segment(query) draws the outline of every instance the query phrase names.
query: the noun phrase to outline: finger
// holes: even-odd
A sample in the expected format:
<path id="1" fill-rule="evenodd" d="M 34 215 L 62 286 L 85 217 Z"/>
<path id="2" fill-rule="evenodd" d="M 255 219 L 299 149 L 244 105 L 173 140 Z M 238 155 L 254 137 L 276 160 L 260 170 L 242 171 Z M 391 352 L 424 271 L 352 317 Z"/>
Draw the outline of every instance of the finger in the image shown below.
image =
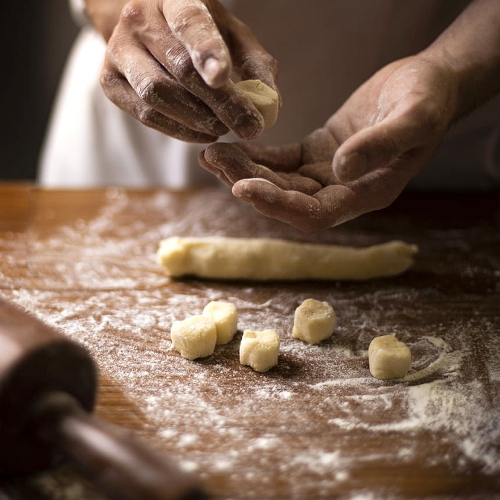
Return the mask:
<path id="1" fill-rule="evenodd" d="M 247 95 L 243 92 L 231 81 L 219 88 L 215 89 L 208 87 L 197 72 L 189 55 L 177 41 L 173 42 L 166 37 L 162 40 L 146 41 L 149 50 L 163 65 L 169 73 L 173 76 L 180 86 L 199 99 L 199 105 L 204 104 L 213 111 L 214 115 L 240 138 L 249 141 L 257 138 L 264 130 L 264 119 Z M 189 115 L 191 108 L 185 108 L 184 112 Z"/>
<path id="2" fill-rule="evenodd" d="M 293 172 L 291 173 L 273 172 L 265 166 L 256 164 L 247 157 L 239 148 L 234 145 L 219 143 L 210 146 L 199 155 L 199 162 L 202 167 L 218 177 L 221 181 L 230 186 L 242 179 L 247 178 L 255 178 L 266 179 L 285 190 L 295 190 L 312 195 L 324 187 L 321 184 L 312 178 Z"/>
<path id="3" fill-rule="evenodd" d="M 211 165 L 211 167 L 222 171 L 232 185 L 242 179 L 253 178 L 258 178 L 265 179 L 284 189 L 288 188 L 287 181 L 266 167 L 255 163 L 235 144 L 225 143 L 216 143 L 207 147 L 204 153 L 204 160 Z"/>
<path id="4" fill-rule="evenodd" d="M 109 99 L 121 109 L 129 114 L 145 125 L 171 137 L 187 142 L 198 143 L 209 143 L 217 140 L 217 136 L 197 131 L 175 120 L 170 118 L 154 109 L 139 98 L 134 90 L 124 78 L 120 78 L 115 74 L 113 82 L 109 82 L 109 77 L 103 77 L 107 82 L 104 91 Z"/>
<path id="5" fill-rule="evenodd" d="M 172 33 L 163 16 L 153 16 L 141 11 L 140 15 L 122 15 L 120 22 L 110 42 L 115 63 L 122 73 L 135 74 L 140 82 L 142 73 L 137 70 L 141 65 L 140 59 L 151 59 L 151 54 L 186 92 L 195 97 L 183 107 L 179 107 L 186 120 L 199 108 L 208 107 L 212 112 L 213 127 L 219 121 L 226 125 L 225 130 L 232 130 L 243 140 L 254 140 L 264 131 L 264 120 L 249 98 L 229 80 L 219 88 L 212 88 L 207 85 L 196 69 L 191 56 L 186 48 Z M 131 43 L 147 51 L 133 57 L 128 57 Z M 127 44 L 123 44 L 123 37 L 132 37 L 132 42 Z M 157 107 L 159 111 L 168 115 L 168 110 Z"/>
<path id="6" fill-rule="evenodd" d="M 313 179 L 319 183 L 323 186 L 331 185 L 336 183 L 335 175 L 332 170 L 331 163 L 330 161 L 326 161 L 320 163 L 304 165 L 298 169 L 298 173 L 306 177 Z"/>
<path id="7" fill-rule="evenodd" d="M 406 119 L 404 120 L 396 119 L 384 120 L 375 125 L 362 130 L 349 138 L 339 147 L 334 157 L 332 166 L 337 179 L 342 182 L 348 182 L 353 181 L 377 169 L 390 166 L 394 161 L 405 157 L 404 155 L 416 150 L 422 146 L 422 139 L 427 133 L 418 121 Z"/>
<path id="8" fill-rule="evenodd" d="M 261 145 L 249 142 L 237 143 L 238 147 L 246 153 L 248 157 L 256 163 L 264 165 L 274 171 L 287 172 L 297 171 L 302 163 L 301 158 L 301 145 L 298 143 L 292 143 L 280 146 L 268 145 Z"/>
<path id="9" fill-rule="evenodd" d="M 323 185 L 314 179 L 308 176 L 304 176 L 299 173 L 279 173 L 278 171 L 278 175 L 284 179 L 286 183 L 286 191 L 297 191 L 306 194 L 310 195 L 314 195 L 324 187 Z"/>
<path id="10" fill-rule="evenodd" d="M 204 3 L 199 0 L 168 0 L 163 2 L 163 11 L 168 25 L 177 38 L 186 49 L 196 69 L 207 85 L 213 88 L 219 88 L 227 82 L 231 75 L 232 67 L 230 53 L 212 16 Z"/>
<path id="11" fill-rule="evenodd" d="M 399 160 L 393 164 L 393 168 L 386 169 L 380 175 L 370 174 L 347 186 L 339 184 L 329 185 L 310 196 L 301 192 L 293 191 L 286 191 L 271 183 L 260 179 L 244 179 L 234 184 L 232 191 L 235 196 L 250 203 L 259 211 L 265 215 L 285 222 L 305 232 L 313 232 L 336 226 L 366 213 L 387 207 L 396 199 L 412 176 L 411 172 L 419 161 L 412 160 Z"/>
<path id="12" fill-rule="evenodd" d="M 210 108 L 176 82 L 174 78 L 153 58 L 149 52 L 133 44 L 128 44 L 126 48 L 113 39 L 109 43 L 105 62 L 101 74 L 101 84 L 107 96 L 116 103 L 125 96 L 121 85 L 116 85 L 124 80 L 118 75 L 123 75 L 135 92 L 136 96 L 128 107 L 136 117 L 149 107 L 192 130 L 214 137 L 218 137 L 227 133 L 228 129 L 215 115 Z M 134 110 L 133 103 L 137 103 L 138 109 Z"/>
<path id="13" fill-rule="evenodd" d="M 322 127 L 313 131 L 304 139 L 302 147 L 302 164 L 313 164 L 326 161 L 331 162 L 339 145 L 338 142 L 333 135 L 326 127 Z"/>
<path id="14" fill-rule="evenodd" d="M 229 187 L 232 187 L 233 183 L 229 180 L 222 170 L 218 168 L 210 163 L 205 159 L 205 149 L 199 153 L 198 158 L 199 165 L 206 170 L 217 177 L 218 179 Z"/>
<path id="15" fill-rule="evenodd" d="M 233 195 L 251 204 L 260 212 L 265 215 L 284 222 L 308 233 L 316 232 L 337 225 L 346 220 L 341 204 L 335 205 L 330 204 L 330 198 L 344 198 L 348 188 L 344 186 L 333 186 L 325 188 L 328 192 L 328 197 L 323 191 L 314 196 L 295 191 L 285 191 L 268 181 L 257 179 L 246 179 L 235 184 L 232 189 Z M 324 202 L 327 197 L 328 203 Z"/>
<path id="16" fill-rule="evenodd" d="M 228 36 L 231 41 L 231 50 L 236 71 L 242 80 L 249 80 L 256 79 L 260 80 L 270 87 L 277 91 L 281 101 L 281 96 L 276 82 L 278 74 L 278 62 L 272 55 L 268 53 L 258 40 L 249 27 L 235 17 L 228 13 L 227 18 Z"/>

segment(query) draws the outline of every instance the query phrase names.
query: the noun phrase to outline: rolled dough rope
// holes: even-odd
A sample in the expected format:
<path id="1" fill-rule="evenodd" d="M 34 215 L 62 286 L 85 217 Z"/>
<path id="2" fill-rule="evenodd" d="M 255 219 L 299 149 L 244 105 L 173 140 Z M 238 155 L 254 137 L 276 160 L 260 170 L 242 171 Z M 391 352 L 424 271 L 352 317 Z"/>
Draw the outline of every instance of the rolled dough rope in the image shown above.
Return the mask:
<path id="1" fill-rule="evenodd" d="M 265 129 L 270 128 L 276 122 L 278 114 L 279 100 L 278 93 L 260 80 L 244 80 L 236 83 L 236 86 L 246 94 L 260 113 L 261 113 L 264 119 Z"/>
<path id="2" fill-rule="evenodd" d="M 413 264 L 413 256 L 418 252 L 418 247 L 398 240 L 363 248 L 330 245 L 308 244 L 279 239 L 256 238 L 208 237 L 170 237 L 160 242 L 157 258 L 170 277 L 195 276 L 212 279 L 235 280 L 361 280 L 397 275 L 407 270 Z"/>

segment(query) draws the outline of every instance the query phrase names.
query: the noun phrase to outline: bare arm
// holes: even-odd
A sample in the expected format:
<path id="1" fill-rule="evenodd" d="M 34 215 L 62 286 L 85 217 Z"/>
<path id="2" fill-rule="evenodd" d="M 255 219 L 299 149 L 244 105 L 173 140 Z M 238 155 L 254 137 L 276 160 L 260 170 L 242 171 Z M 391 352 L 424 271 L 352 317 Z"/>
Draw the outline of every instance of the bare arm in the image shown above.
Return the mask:
<path id="1" fill-rule="evenodd" d="M 500 89 L 500 2 L 496 0 L 474 0 L 469 5 L 445 31 L 426 50 L 422 52 L 422 56 L 430 59 L 447 63 L 451 69 L 456 74 L 458 85 L 458 104 L 454 118 L 459 118 L 495 95 Z"/>

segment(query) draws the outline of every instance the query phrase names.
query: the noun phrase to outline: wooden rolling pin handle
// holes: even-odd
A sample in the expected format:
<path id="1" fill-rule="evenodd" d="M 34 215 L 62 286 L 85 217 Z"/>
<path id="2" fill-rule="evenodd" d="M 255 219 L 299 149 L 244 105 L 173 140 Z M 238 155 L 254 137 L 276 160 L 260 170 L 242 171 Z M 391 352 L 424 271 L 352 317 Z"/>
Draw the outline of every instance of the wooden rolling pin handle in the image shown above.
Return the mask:
<path id="1" fill-rule="evenodd" d="M 208 498 L 193 477 L 180 469 L 166 457 L 146 447 L 132 437 L 122 429 L 100 420 L 82 409 L 77 400 L 68 394 L 60 392 L 54 392 L 43 395 L 34 407 L 34 426 L 38 437 L 55 445 L 67 456 L 76 462 L 94 483 L 100 487 L 110 498 L 118 500 L 199 500 Z"/>

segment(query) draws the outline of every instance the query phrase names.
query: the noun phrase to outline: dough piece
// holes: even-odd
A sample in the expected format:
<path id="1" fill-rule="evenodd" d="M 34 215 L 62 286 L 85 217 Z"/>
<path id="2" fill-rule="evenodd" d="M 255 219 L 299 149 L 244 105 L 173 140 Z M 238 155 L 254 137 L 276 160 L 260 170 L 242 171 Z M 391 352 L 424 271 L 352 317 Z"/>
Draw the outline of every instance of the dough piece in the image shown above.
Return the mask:
<path id="1" fill-rule="evenodd" d="M 384 335 L 386 336 L 377 337 L 372 340 L 369 346 L 368 352 L 369 360 L 369 368 L 372 375 L 377 378 L 385 380 L 405 377 L 410 367 L 411 361 L 411 351 L 404 343 L 397 340 L 397 338 L 391 335 Z"/>
<path id="2" fill-rule="evenodd" d="M 413 255 L 418 251 L 418 247 L 399 241 L 395 241 L 363 248 L 329 245 L 308 244 L 279 239 L 214 237 L 197 238 L 193 237 L 171 237 L 161 241 L 157 255 L 158 261 L 165 269 L 169 276 L 178 277 L 189 275 L 212 279 L 283 280 L 360 280 L 397 275 L 407 270 L 413 263 Z"/>
<path id="3" fill-rule="evenodd" d="M 217 335 L 215 322 L 211 318 L 201 315 L 196 315 L 181 321 L 174 322 L 171 329 L 171 339 L 174 347 L 184 358 L 192 360 L 197 358 L 209 356 L 213 353 L 216 343 Z"/>
<path id="4" fill-rule="evenodd" d="M 279 99 L 278 93 L 260 80 L 244 80 L 236 83 L 236 86 L 248 96 L 254 105 L 264 118 L 265 125 L 265 129 L 269 128 L 275 124 L 278 115 Z"/>
<path id="5" fill-rule="evenodd" d="M 302 340 L 311 344 L 315 344 L 330 337 L 333 333 L 336 321 L 336 315 L 331 305 L 327 302 L 323 302 L 313 299 L 305 299 L 302 303 L 295 311 L 294 322 L 292 333 L 293 337 Z"/>
<path id="6" fill-rule="evenodd" d="M 278 364 L 278 358 L 280 342 L 279 336 L 274 330 L 268 329 L 263 331 L 257 331 L 245 330 L 240 345 L 240 363 L 243 365 L 248 365 L 256 371 L 260 372 L 264 372 Z"/>
<path id="7" fill-rule="evenodd" d="M 217 339 L 216 344 L 227 344 L 232 340 L 237 330 L 237 309 L 235 305 L 229 302 L 221 301 L 212 301 L 206 305 L 203 311 L 203 315 L 212 319 L 215 323 L 216 327 Z"/>

